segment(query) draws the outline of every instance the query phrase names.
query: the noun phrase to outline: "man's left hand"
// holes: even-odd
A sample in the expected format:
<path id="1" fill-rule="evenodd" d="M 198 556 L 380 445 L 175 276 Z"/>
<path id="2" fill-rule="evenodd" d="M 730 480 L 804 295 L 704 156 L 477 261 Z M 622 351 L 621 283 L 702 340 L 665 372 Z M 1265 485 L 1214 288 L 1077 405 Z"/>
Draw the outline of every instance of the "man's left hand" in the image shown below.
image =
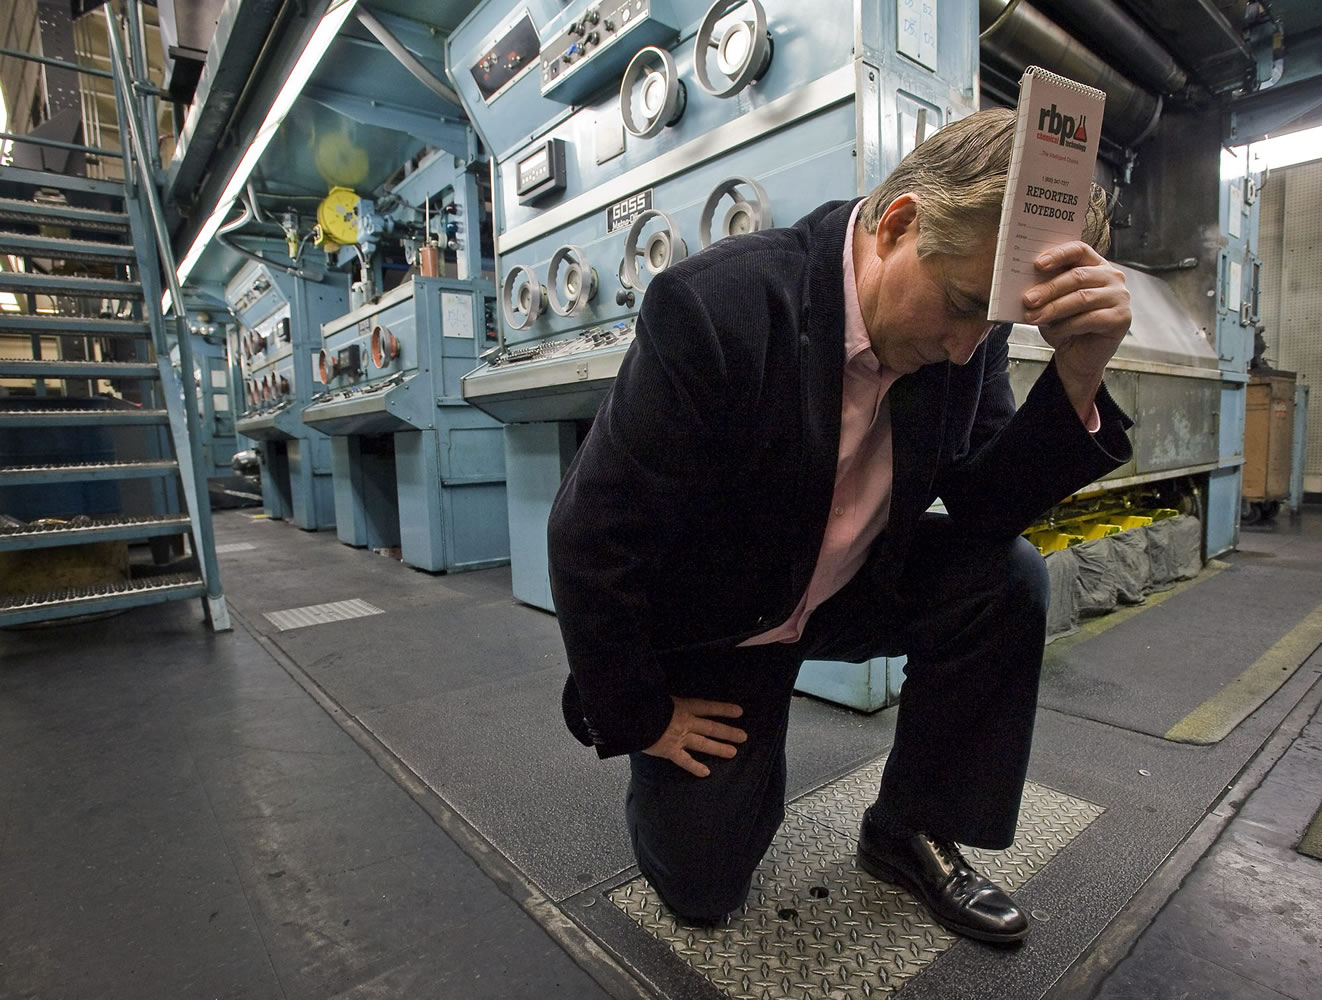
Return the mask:
<path id="1" fill-rule="evenodd" d="M 1034 263 L 1044 280 L 1025 291 L 1026 322 L 1037 325 L 1045 341 L 1055 349 L 1056 370 L 1076 411 L 1085 421 L 1090 413 L 1106 366 L 1131 326 L 1130 296 L 1122 273 L 1083 241 L 1073 241 L 1043 252 Z"/>

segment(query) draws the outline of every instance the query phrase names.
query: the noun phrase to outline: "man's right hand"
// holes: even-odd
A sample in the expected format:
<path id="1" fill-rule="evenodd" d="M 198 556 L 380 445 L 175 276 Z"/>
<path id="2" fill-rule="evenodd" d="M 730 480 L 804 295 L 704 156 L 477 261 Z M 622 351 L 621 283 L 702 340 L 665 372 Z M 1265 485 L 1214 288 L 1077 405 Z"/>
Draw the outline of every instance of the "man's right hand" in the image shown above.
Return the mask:
<path id="1" fill-rule="evenodd" d="M 734 745 L 745 741 L 748 735 L 742 730 L 717 721 L 713 718 L 737 718 L 742 715 L 743 709 L 736 704 L 671 696 L 675 706 L 669 726 L 658 741 L 644 751 L 650 755 L 665 758 L 697 777 L 707 777 L 711 769 L 692 757 L 689 750 L 727 759 L 734 757 L 737 751 Z"/>

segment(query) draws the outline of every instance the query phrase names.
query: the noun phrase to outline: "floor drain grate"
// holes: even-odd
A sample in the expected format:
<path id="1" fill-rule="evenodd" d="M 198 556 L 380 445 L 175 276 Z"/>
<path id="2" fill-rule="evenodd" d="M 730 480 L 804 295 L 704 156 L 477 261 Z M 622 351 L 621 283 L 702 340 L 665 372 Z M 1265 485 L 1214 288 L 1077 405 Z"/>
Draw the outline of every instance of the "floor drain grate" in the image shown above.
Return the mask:
<path id="1" fill-rule="evenodd" d="M 274 626 L 281 631 L 384 613 L 382 609 L 360 599 L 347 600 L 280 611 L 264 613 L 264 617 Z"/>

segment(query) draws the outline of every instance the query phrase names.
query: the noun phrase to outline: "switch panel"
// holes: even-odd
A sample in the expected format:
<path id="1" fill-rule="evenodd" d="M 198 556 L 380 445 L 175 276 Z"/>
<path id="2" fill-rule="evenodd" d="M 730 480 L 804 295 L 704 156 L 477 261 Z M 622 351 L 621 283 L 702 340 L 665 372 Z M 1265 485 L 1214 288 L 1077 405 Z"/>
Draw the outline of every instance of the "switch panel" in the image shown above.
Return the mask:
<path id="1" fill-rule="evenodd" d="M 679 30 L 664 0 L 601 0 L 588 7 L 543 46 L 540 60 L 541 92 L 544 97 L 568 104 L 580 103 L 587 96 L 608 86 L 618 87 L 620 76 L 636 52 L 647 45 L 660 44 L 673 40 Z"/>

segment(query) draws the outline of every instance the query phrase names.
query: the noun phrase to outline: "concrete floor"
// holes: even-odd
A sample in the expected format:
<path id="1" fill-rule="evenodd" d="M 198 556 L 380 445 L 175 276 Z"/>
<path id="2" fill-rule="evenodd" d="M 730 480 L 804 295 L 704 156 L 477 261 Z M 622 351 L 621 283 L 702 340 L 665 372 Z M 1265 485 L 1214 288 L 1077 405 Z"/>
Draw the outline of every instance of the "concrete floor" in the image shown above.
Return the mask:
<path id="1" fill-rule="evenodd" d="M 237 625 L 232 634 L 208 635 L 195 604 L 158 606 L 87 624 L 0 635 L 0 997 L 471 997 L 720 996 L 603 895 L 634 873 L 621 818 L 622 762 L 598 762 L 560 728 L 557 692 L 565 667 L 553 617 L 512 601 L 507 569 L 435 578 L 317 535 L 232 510 L 217 517 L 224 580 Z M 1247 665 L 1299 626 L 1301 610 L 1322 600 L 1322 512 L 1246 532 L 1227 568 L 1082 642 L 1046 674 L 1030 779 L 1104 810 L 1018 892 L 1038 917 L 1028 946 L 1009 953 L 959 941 L 903 986 L 904 998 L 983 997 L 1314 997 L 1322 863 L 1293 852 L 1293 844 L 1322 799 L 1322 724 L 1317 717 L 1322 657 L 1314 652 L 1258 710 L 1212 747 L 1172 743 L 1142 730 L 1152 719 L 1090 718 L 1078 675 L 1122 677 L 1131 695 L 1151 669 L 1153 690 L 1206 697 L 1204 636 L 1226 635 L 1219 648 Z M 795 699 L 790 746 L 792 799 L 850 773 L 888 748 L 894 712 L 865 716 L 809 698 Z M 275 628 L 266 613 L 351 598 L 370 602 L 385 613 L 286 631 Z"/>

